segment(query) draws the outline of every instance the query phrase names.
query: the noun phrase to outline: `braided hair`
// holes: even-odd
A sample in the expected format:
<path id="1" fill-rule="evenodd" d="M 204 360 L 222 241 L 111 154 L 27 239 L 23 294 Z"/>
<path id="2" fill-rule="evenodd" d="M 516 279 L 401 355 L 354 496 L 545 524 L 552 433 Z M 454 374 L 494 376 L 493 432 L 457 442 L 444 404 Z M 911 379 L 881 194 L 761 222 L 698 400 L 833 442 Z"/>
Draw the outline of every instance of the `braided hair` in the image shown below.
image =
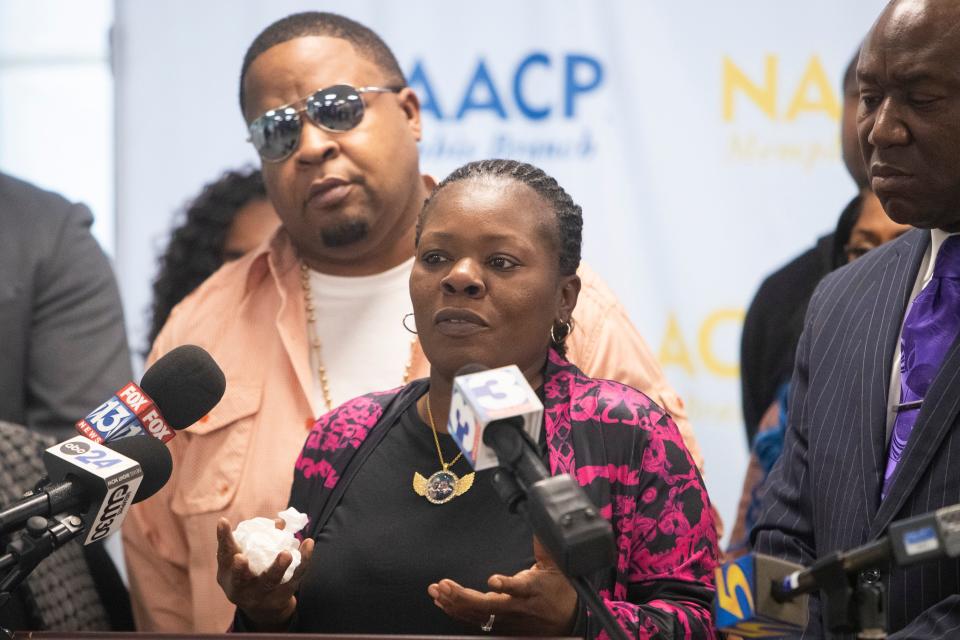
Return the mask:
<path id="1" fill-rule="evenodd" d="M 468 163 L 458 168 L 439 183 L 425 202 L 418 219 L 416 230 L 416 244 L 418 246 L 425 216 L 437 195 L 450 185 L 467 179 L 484 180 L 498 179 L 515 181 L 532 189 L 550 206 L 556 216 L 559 242 L 559 272 L 561 276 L 570 276 L 575 274 L 580 263 L 581 257 L 583 217 L 581 209 L 555 179 L 536 166 L 524 162 L 504 159 L 489 159 Z M 565 352 L 564 341 L 572 330 L 572 323 L 554 324 L 551 333 L 551 346 L 563 356 Z"/>

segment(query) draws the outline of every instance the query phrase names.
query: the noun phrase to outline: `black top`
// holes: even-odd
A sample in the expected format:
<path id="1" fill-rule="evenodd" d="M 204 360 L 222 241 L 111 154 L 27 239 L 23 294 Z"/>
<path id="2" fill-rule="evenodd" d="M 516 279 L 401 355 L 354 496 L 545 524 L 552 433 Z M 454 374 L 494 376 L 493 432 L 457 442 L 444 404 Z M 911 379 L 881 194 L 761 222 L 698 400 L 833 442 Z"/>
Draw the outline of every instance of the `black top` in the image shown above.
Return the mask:
<path id="1" fill-rule="evenodd" d="M 817 285 L 824 276 L 845 263 L 844 247 L 849 240 L 850 234 L 861 209 L 861 198 L 857 195 L 845 208 L 841 215 L 835 232 L 821 237 L 814 246 L 779 269 L 764 280 L 749 307 L 744 322 L 741 344 L 741 382 L 743 411 L 748 442 L 752 445 L 761 418 L 774 401 L 778 388 L 791 379 L 795 354 L 798 344 L 808 303 Z"/>
<path id="2" fill-rule="evenodd" d="M 414 634 L 481 634 L 479 626 L 455 621 L 433 604 L 426 587 L 446 577 L 474 590 L 488 591 L 487 578 L 496 573 L 510 575 L 533 566 L 532 533 L 521 516 L 510 514 L 491 486 L 492 469 L 477 472 L 472 489 L 444 504 L 433 504 L 413 491 L 414 471 L 426 477 L 441 469 L 431 429 L 419 417 L 414 402 L 366 460 L 327 523 L 318 534 L 312 562 L 299 588 L 296 630 L 329 633 Z M 447 463 L 460 451 L 450 435 L 440 434 L 440 445 Z M 461 458 L 450 470 L 463 478 L 472 468 Z M 471 558 L 484 558 L 477 564 Z"/>
<path id="3" fill-rule="evenodd" d="M 762 283 L 748 309 L 744 322 L 741 345 L 741 381 L 743 410 L 748 442 L 752 443 L 763 415 L 772 403 L 779 387 L 790 379 L 807 304 L 817 284 L 830 270 L 829 258 L 833 243 L 833 233 L 819 239 L 817 244 L 766 278 Z"/>

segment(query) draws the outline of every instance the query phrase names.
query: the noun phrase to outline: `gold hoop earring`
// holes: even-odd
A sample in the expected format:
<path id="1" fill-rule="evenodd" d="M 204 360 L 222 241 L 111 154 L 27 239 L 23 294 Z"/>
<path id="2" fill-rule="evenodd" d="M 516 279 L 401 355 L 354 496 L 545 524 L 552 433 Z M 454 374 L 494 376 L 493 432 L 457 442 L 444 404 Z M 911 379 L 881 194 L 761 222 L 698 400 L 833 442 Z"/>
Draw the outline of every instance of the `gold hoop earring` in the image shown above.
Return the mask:
<path id="1" fill-rule="evenodd" d="M 562 344 L 563 340 L 572 332 L 573 327 L 572 322 L 568 320 L 560 324 L 562 331 L 562 337 L 558 339 L 556 333 L 557 325 L 555 324 L 551 325 L 550 332 L 550 336 L 553 343 L 558 344 Z"/>
<path id="2" fill-rule="evenodd" d="M 418 332 L 414 329 L 410 329 L 407 325 L 407 319 L 415 314 L 409 313 L 404 315 L 402 320 L 402 324 L 405 330 L 414 335 L 418 335 Z"/>

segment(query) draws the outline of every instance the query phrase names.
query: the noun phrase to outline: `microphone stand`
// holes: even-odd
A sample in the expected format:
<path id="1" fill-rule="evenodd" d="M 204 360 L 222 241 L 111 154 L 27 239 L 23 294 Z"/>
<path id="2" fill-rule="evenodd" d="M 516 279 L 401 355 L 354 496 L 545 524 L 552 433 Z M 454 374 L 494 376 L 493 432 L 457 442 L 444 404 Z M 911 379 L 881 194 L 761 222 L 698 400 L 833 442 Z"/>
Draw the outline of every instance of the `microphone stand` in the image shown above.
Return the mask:
<path id="1" fill-rule="evenodd" d="M 886 628 L 885 591 L 881 580 L 861 580 L 858 575 L 861 570 L 870 567 L 880 567 L 889 553 L 890 542 L 884 538 L 848 554 L 833 553 L 820 559 L 811 566 L 804 582 L 793 589 L 784 589 L 783 585 L 773 582 L 773 594 L 776 601 L 785 602 L 800 594 L 814 592 L 819 588 L 824 594 L 824 616 L 827 628 L 833 633 L 856 633 L 859 640 L 882 640 L 887 638 Z"/>
<path id="2" fill-rule="evenodd" d="M 11 569 L 0 581 L 0 609 L 11 600 L 14 592 L 36 567 L 43 560 L 61 546 L 79 535 L 83 530 L 83 521 L 76 515 L 66 515 L 48 519 L 38 515 L 27 519 L 25 534 L 7 544 L 7 552 L 0 557 L 0 571 Z M 8 638 L 12 638 L 12 632 L 0 626 L 0 632 Z"/>
<path id="3" fill-rule="evenodd" d="M 785 603 L 800 595 L 821 590 L 825 593 L 825 616 L 828 629 L 841 632 L 856 632 L 861 639 L 874 640 L 886 638 L 887 615 L 885 610 L 884 585 L 880 579 L 859 578 L 863 570 L 884 571 L 890 566 L 906 567 L 921 563 L 960 556 L 960 503 L 891 523 L 885 536 L 850 550 L 833 553 L 820 559 L 807 569 L 793 573 L 773 582 L 771 594 L 776 602 Z"/>
<path id="4" fill-rule="evenodd" d="M 508 426 L 500 431 L 498 445 L 495 449 L 502 466 L 493 475 L 493 487 L 512 513 L 522 513 L 534 532 L 547 548 L 582 602 L 613 640 L 628 640 L 628 636 L 585 577 L 590 573 L 607 568 L 615 561 L 615 550 L 610 526 L 599 514 L 582 490 L 569 476 L 558 476 L 539 479 L 528 471 L 537 467 L 532 464 L 525 469 L 520 460 L 533 456 L 542 468 L 542 463 L 535 455 L 533 445 L 526 434 Z"/>

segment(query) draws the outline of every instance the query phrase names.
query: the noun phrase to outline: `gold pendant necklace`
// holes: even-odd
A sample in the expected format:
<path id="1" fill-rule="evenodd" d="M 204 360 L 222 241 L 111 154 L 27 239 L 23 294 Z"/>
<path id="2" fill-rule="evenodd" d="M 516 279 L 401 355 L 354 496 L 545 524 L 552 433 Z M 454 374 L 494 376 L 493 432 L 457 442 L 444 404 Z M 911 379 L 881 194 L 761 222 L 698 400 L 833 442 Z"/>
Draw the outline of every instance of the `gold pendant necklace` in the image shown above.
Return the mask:
<path id="1" fill-rule="evenodd" d="M 453 472 L 448 469 L 462 457 L 462 450 L 449 464 L 444 461 L 440 447 L 439 440 L 432 413 L 429 393 L 426 397 L 426 408 L 429 421 L 441 466 L 441 469 L 427 478 L 415 471 L 413 479 L 413 489 L 416 494 L 424 497 L 433 504 L 443 504 L 465 493 L 472 487 L 475 477 L 475 472 L 471 472 L 460 478 Z"/>
<path id="2" fill-rule="evenodd" d="M 310 280 L 309 269 L 305 262 L 300 261 L 301 280 L 308 323 L 309 333 L 308 339 L 317 364 L 319 383 L 327 413 L 335 407 L 332 400 L 326 371 L 321 358 L 321 343 L 317 334 L 315 306 L 313 302 Z M 416 344 L 416 335 L 411 338 L 409 356 L 404 368 L 402 383 L 406 385 L 410 380 Z"/>

